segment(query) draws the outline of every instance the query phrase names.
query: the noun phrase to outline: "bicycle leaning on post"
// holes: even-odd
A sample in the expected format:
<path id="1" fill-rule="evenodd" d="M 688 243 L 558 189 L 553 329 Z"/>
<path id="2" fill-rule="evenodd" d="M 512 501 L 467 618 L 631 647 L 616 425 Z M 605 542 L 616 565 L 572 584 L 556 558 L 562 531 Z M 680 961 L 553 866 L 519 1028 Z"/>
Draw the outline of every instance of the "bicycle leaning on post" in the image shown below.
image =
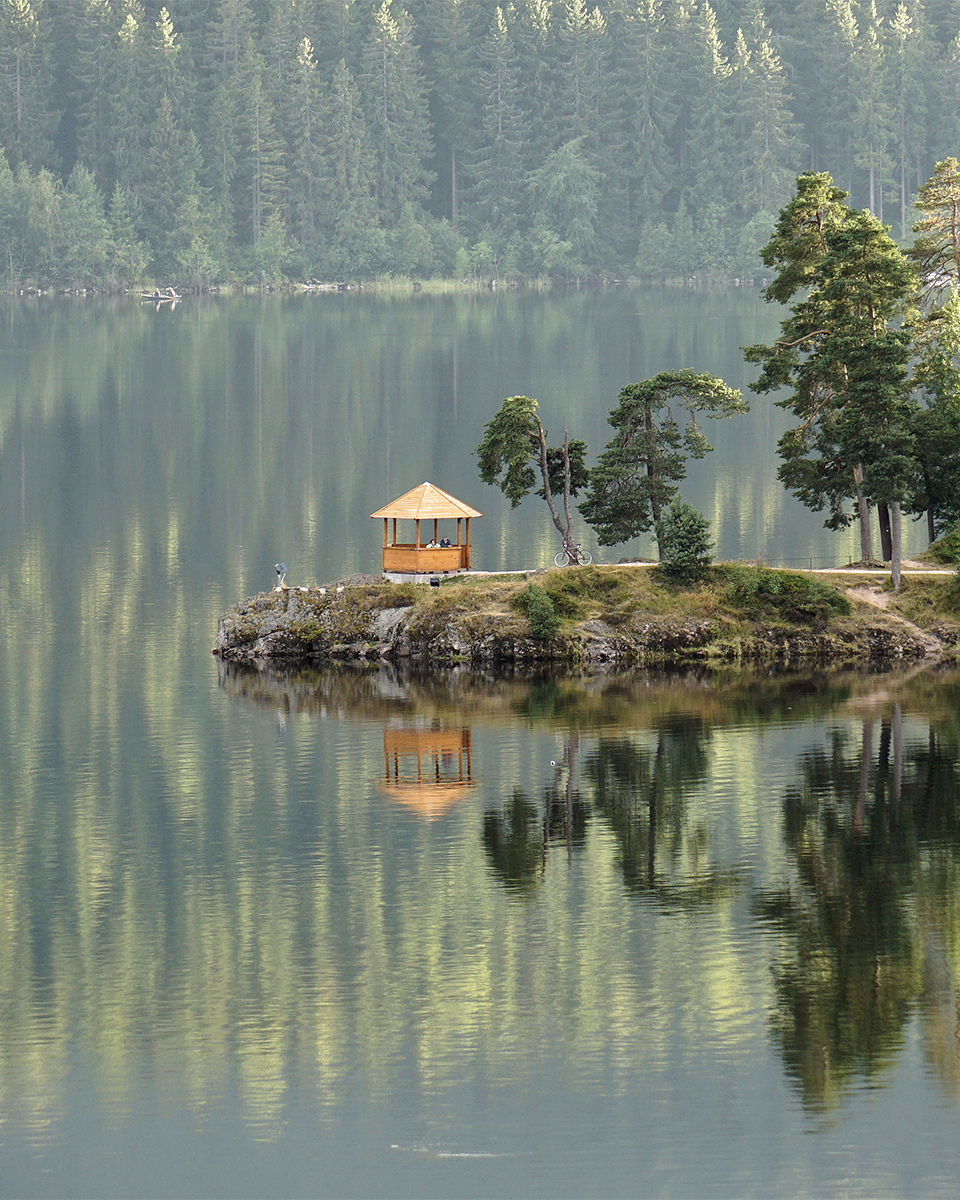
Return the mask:
<path id="1" fill-rule="evenodd" d="M 588 550 L 583 550 L 580 543 L 572 545 L 564 541 L 562 549 L 555 555 L 554 562 L 557 567 L 569 565 L 589 565 L 592 561 L 592 556 Z"/>

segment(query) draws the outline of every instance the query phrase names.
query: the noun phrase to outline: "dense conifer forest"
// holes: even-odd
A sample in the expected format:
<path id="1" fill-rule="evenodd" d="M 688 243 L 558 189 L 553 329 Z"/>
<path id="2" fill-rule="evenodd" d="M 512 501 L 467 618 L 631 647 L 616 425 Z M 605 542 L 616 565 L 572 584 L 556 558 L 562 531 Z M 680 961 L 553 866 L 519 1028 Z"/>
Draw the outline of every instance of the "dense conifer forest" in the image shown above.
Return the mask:
<path id="1" fill-rule="evenodd" d="M 487 0 L 252 0 L 172 0 L 167 7 L 135 0 L 0 0 L 0 275 L 9 287 L 34 283 L 119 287 L 151 279 L 193 288 L 230 281 L 273 283 L 285 279 L 353 279 L 382 275 L 465 279 L 755 276 L 759 251 L 800 170 L 828 171 L 850 196 L 908 240 L 916 191 L 960 141 L 960 17 L 952 3 L 838 0 L 671 0 L 520 0 L 501 6 Z"/>

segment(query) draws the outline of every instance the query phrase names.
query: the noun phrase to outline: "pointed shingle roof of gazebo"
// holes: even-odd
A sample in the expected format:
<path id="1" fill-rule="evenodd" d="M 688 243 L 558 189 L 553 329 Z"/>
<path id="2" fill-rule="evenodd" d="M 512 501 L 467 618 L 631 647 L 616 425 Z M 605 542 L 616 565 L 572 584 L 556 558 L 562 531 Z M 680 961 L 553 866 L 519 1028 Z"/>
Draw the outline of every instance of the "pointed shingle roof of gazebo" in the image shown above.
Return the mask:
<path id="1" fill-rule="evenodd" d="M 482 513 L 459 500 L 429 482 L 425 482 L 379 510 L 371 514 L 371 518 L 421 519 L 436 519 L 470 517 L 480 517 Z"/>

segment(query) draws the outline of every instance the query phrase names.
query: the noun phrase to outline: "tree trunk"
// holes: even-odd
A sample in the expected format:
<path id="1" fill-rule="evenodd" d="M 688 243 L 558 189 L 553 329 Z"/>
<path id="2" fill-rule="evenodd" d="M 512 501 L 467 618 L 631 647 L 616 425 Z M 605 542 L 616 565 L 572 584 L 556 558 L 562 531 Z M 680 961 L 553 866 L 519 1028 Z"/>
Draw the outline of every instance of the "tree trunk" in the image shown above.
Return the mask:
<path id="1" fill-rule="evenodd" d="M 890 506 L 885 502 L 878 502 L 877 507 L 881 547 L 881 557 L 883 562 L 888 562 L 892 560 Z"/>
<path id="2" fill-rule="evenodd" d="M 451 223 L 453 230 L 457 231 L 459 214 L 458 191 L 457 154 L 457 149 L 455 145 L 451 147 Z"/>
<path id="3" fill-rule="evenodd" d="M 560 533 L 571 560 L 571 565 L 577 565 L 578 561 L 576 550 L 573 543 L 572 518 L 570 511 L 570 472 L 568 448 L 568 436 L 565 432 L 564 451 L 564 512 L 566 524 L 562 520 L 555 504 L 549 481 L 546 436 L 542 426 L 537 419 L 537 427 L 540 451 L 540 467 L 545 499 L 554 524 Z"/>
<path id="4" fill-rule="evenodd" d="M 872 763 L 873 720 L 864 719 L 862 723 L 862 736 L 858 791 L 853 820 L 853 828 L 857 831 L 862 829 L 868 796 L 870 770 Z"/>
<path id="5" fill-rule="evenodd" d="M 894 703 L 892 725 L 894 756 L 894 770 L 891 799 L 894 806 L 899 806 L 902 797 L 903 749 L 902 712 L 900 703 Z"/>
<path id="6" fill-rule="evenodd" d="M 861 559 L 864 563 L 872 560 L 872 550 L 869 507 L 862 490 L 862 482 L 863 474 L 862 469 L 859 465 L 854 468 L 854 474 L 860 529 Z"/>
<path id="7" fill-rule="evenodd" d="M 928 543 L 932 545 L 936 539 L 935 532 L 934 511 L 932 505 L 928 505 L 926 512 L 928 539 Z"/>
<path id="8" fill-rule="evenodd" d="M 892 551 L 891 556 L 891 577 L 894 592 L 898 592 L 901 585 L 901 514 L 899 501 L 893 501 L 890 506 Z"/>
<path id="9" fill-rule="evenodd" d="M 658 501 L 654 497 L 654 489 L 651 488 L 650 504 L 654 530 L 658 549 L 658 560 L 663 561 L 663 549 L 661 525 L 661 508 Z M 652 411 L 648 404 L 645 412 L 644 421 L 645 430 L 648 436 L 648 444 L 653 445 L 653 428 Z M 655 475 L 652 451 L 648 458 L 646 469 L 648 478 L 653 479 Z"/>

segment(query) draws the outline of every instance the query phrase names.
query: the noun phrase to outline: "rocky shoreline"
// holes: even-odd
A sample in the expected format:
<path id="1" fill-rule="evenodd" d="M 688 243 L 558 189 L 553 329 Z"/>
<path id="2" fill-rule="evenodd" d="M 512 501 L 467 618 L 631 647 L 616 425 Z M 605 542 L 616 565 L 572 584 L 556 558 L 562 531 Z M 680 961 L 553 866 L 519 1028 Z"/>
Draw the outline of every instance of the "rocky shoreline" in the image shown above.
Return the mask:
<path id="1" fill-rule="evenodd" d="M 650 612 L 593 599 L 587 611 L 569 613 L 553 637 L 534 637 L 530 622 L 515 606 L 520 589 L 548 573 L 533 572 L 512 581 L 491 580 L 489 587 L 430 587 L 391 584 L 369 577 L 323 588 L 294 588 L 261 593 L 229 609 L 221 616 L 213 653 L 227 662 L 388 663 L 440 668 L 461 664 L 481 668 L 549 664 L 588 671 L 623 667 L 737 663 L 826 664 L 837 667 L 901 661 L 955 661 L 960 643 L 960 619 L 932 620 L 922 629 L 903 617 L 870 604 L 847 604 L 848 612 L 809 623 L 776 619 L 753 619 L 704 602 L 702 611 Z"/>

